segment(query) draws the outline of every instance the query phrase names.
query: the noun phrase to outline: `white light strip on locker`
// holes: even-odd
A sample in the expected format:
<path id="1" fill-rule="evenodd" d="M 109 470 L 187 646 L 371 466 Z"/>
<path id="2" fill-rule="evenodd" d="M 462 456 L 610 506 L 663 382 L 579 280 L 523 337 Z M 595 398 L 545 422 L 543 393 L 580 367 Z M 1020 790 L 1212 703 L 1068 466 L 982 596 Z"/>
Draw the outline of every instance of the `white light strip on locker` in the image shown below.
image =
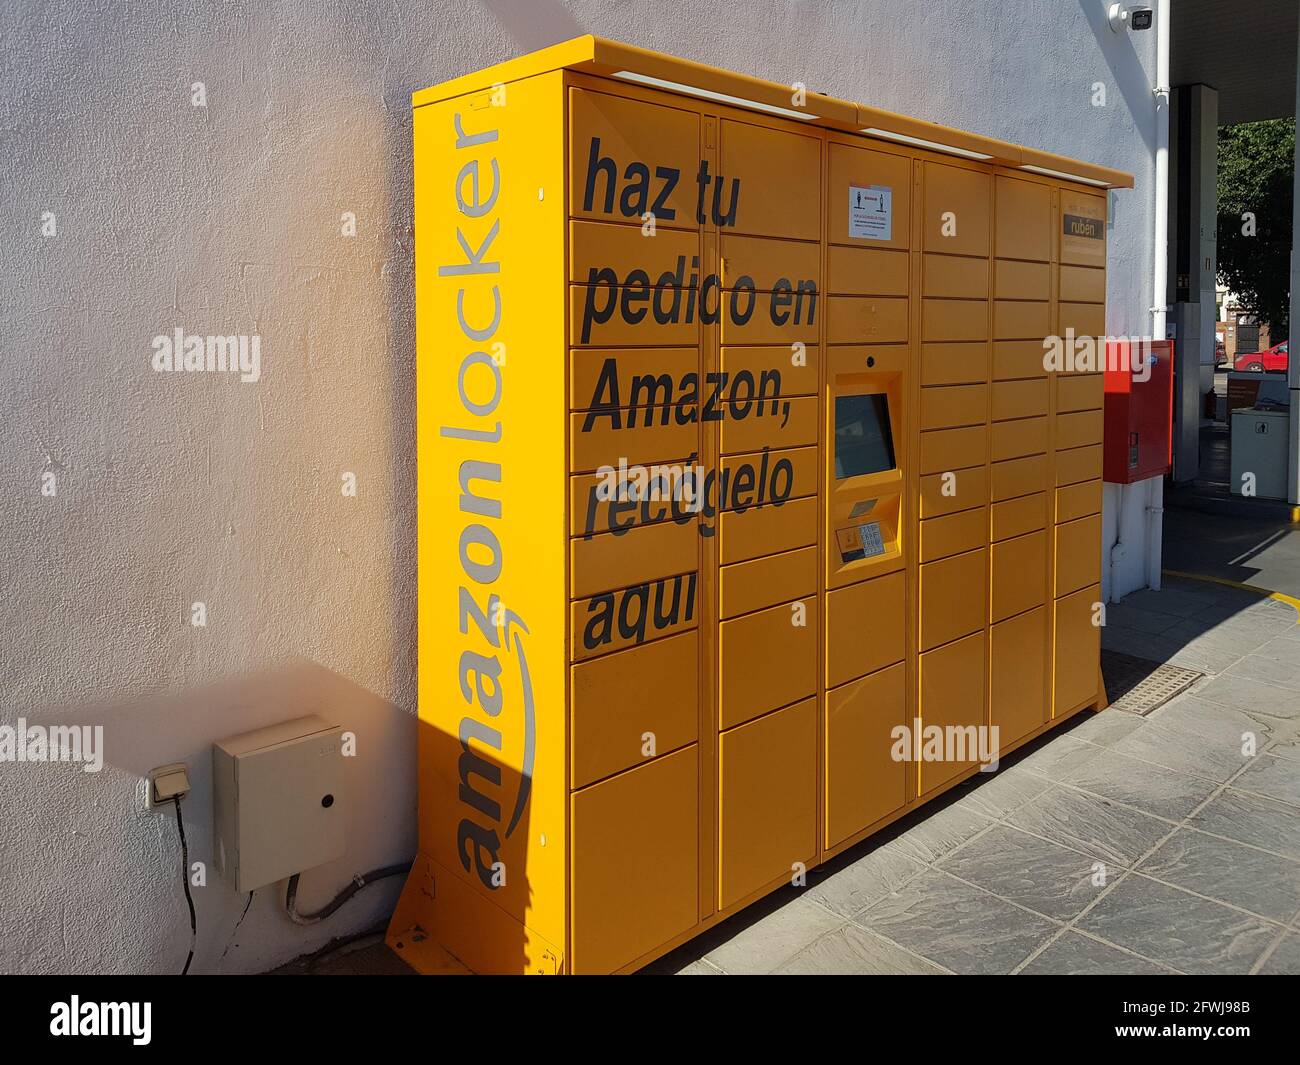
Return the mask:
<path id="1" fill-rule="evenodd" d="M 1105 188 L 1109 186 L 1108 182 L 1032 165 L 1022 165 L 1019 169 L 1038 174 L 1087 184 Z"/>
<path id="2" fill-rule="evenodd" d="M 820 116 L 734 96 L 646 75 L 631 71 L 623 70 L 614 72 L 613 76 L 648 86 L 674 91 L 717 102 L 743 107 L 781 116 L 806 121 L 816 120 Z"/>
<path id="3" fill-rule="evenodd" d="M 922 139 L 873 127 L 860 130 L 863 133 L 895 141 L 913 146 L 983 161 L 993 159 L 990 155 Z"/>

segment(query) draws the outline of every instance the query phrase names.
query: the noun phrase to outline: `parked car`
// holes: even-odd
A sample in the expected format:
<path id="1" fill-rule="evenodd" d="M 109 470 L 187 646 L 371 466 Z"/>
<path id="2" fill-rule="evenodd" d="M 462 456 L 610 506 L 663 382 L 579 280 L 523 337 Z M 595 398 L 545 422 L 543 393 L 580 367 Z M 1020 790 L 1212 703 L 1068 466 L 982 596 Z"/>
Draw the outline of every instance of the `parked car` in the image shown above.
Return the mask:
<path id="1" fill-rule="evenodd" d="M 1215 350 L 1214 364 L 1216 368 L 1224 365 L 1227 361 L 1225 342 L 1221 335 L 1216 339 Z"/>
<path id="2" fill-rule="evenodd" d="M 1263 351 L 1239 354 L 1234 361 L 1234 368 L 1239 371 L 1286 371 L 1288 367 L 1288 342 L 1284 341 Z"/>

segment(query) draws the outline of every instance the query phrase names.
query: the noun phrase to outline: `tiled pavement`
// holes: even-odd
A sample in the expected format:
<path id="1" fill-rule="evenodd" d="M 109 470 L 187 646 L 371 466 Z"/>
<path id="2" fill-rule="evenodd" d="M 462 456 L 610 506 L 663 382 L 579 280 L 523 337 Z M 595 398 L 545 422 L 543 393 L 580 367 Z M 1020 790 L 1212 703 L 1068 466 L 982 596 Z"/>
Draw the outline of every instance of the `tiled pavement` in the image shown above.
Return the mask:
<path id="1" fill-rule="evenodd" d="M 820 869 L 811 871 L 806 889 L 786 888 L 656 963 L 646 971 L 693 973 L 1300 973 L 1300 626 L 1292 606 L 1220 585 L 1171 578 L 1162 592 L 1143 591 L 1110 608 L 1102 642 L 1109 648 L 1194 669 L 1208 676 L 1146 718 L 1115 710 L 1083 715 L 1006 761 L 995 775 L 978 777 Z"/>
<path id="2" fill-rule="evenodd" d="M 1115 710 L 1081 716 L 1004 762 L 997 774 L 977 777 L 810 874 L 806 889 L 783 889 L 647 968 L 647 972 L 696 974 L 977 973 L 1300 973 L 1300 625 L 1293 607 L 1223 586 L 1171 578 L 1162 592 L 1143 591 L 1108 609 L 1105 647 L 1194 669 L 1208 676 L 1146 718 Z M 329 974 L 385 974 L 411 971 L 376 938 L 312 962 L 291 964 L 278 971 Z M 1255 754 L 1242 754 L 1247 736 L 1255 736 Z"/>

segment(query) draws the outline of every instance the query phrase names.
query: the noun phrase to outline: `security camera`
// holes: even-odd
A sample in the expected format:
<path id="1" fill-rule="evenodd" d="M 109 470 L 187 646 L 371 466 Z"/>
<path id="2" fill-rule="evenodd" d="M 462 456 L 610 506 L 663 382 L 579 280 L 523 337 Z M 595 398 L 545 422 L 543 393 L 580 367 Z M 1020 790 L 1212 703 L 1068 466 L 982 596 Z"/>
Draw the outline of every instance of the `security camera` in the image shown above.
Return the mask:
<path id="1" fill-rule="evenodd" d="M 1108 20 L 1112 31 L 1117 32 L 1126 26 L 1135 32 L 1150 29 L 1153 22 L 1153 12 L 1151 8 L 1140 7 L 1129 9 L 1118 3 L 1111 3 L 1108 9 Z"/>

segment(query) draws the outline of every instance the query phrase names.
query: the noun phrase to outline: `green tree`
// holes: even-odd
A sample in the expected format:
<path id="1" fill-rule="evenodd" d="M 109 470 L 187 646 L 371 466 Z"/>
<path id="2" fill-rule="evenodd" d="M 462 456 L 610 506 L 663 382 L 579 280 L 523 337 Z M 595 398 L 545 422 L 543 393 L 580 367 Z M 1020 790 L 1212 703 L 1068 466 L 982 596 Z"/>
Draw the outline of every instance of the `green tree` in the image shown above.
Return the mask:
<path id="1" fill-rule="evenodd" d="M 1287 338 L 1289 327 L 1289 275 L 1292 234 L 1292 199 L 1295 135 L 1294 117 L 1219 127 L 1217 170 L 1218 204 L 1217 237 L 1218 278 L 1260 322 L 1269 324 L 1271 341 L 1275 343 Z"/>

